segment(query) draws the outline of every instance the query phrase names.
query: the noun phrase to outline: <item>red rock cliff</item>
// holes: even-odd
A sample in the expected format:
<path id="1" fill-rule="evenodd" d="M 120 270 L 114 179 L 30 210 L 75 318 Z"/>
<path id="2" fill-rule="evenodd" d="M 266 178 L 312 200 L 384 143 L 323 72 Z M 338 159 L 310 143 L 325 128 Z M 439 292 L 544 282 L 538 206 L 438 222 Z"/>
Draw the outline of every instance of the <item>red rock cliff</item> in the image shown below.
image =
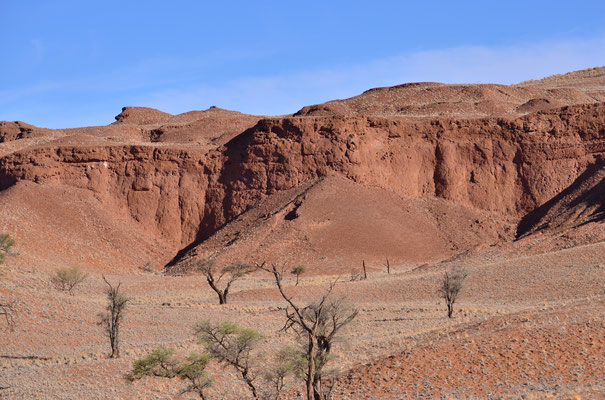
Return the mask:
<path id="1" fill-rule="evenodd" d="M 520 217 L 548 200 L 567 187 L 590 165 L 603 163 L 605 159 L 605 103 L 565 107 L 513 119 L 447 119 L 435 120 L 349 115 L 292 117 L 264 119 L 220 147 L 212 149 L 174 148 L 151 144 L 90 146 L 73 144 L 36 147 L 8 154 L 0 159 L 0 188 L 4 189 L 22 179 L 46 185 L 61 184 L 90 190 L 104 203 L 122 210 L 179 248 L 210 236 L 219 227 L 251 207 L 263 197 L 322 176 L 340 175 L 365 185 L 376 186 L 410 197 L 436 196 L 464 205 Z"/>

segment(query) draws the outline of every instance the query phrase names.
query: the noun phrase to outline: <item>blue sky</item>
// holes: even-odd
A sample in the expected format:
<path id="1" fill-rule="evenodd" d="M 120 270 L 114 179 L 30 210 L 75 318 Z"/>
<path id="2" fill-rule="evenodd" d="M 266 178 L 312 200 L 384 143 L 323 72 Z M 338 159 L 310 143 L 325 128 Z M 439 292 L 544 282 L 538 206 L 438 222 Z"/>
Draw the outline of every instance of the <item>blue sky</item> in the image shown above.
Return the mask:
<path id="1" fill-rule="evenodd" d="M 34 1 L 0 0 L 0 44 L 2 51 L 0 66 L 0 120 L 20 120 L 40 126 L 56 128 L 108 124 L 123 106 L 148 106 L 174 113 L 217 106 L 255 114 L 274 115 L 295 112 L 303 106 L 355 95 L 369 88 L 415 81 L 514 83 L 523 80 L 605 64 L 605 2 L 601 1 L 437 1 L 431 2 L 407 1 L 213 1 Z"/>

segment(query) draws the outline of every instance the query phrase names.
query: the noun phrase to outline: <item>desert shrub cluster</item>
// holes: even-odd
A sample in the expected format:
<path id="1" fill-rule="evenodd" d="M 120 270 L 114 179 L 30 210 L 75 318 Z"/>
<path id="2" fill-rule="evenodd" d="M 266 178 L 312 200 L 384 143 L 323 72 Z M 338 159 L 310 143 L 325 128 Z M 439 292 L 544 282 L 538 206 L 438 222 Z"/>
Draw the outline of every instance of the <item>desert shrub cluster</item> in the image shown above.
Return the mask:
<path id="1" fill-rule="evenodd" d="M 88 278 L 88 274 L 82 271 L 79 267 L 75 266 L 68 268 L 59 268 L 51 275 L 50 280 L 51 284 L 58 290 L 68 292 L 69 294 L 73 294 L 73 290 L 82 283 Z"/>
<path id="2" fill-rule="evenodd" d="M 208 399 L 208 391 L 217 381 L 207 370 L 208 365 L 215 363 L 231 369 L 247 389 L 253 399 L 281 399 L 288 385 L 304 385 L 304 395 L 307 400 L 330 400 L 338 371 L 330 365 L 338 356 L 336 350 L 337 344 L 344 330 L 355 320 L 359 311 L 345 301 L 344 297 L 332 293 L 339 280 L 332 281 L 321 296 L 306 304 L 299 304 L 289 293 L 284 284 L 285 268 L 279 269 L 277 265 L 233 263 L 219 269 L 214 258 L 197 262 L 197 270 L 201 272 L 210 288 L 215 292 L 221 305 L 227 304 L 229 292 L 234 282 L 255 271 L 262 271 L 270 275 L 284 303 L 282 332 L 291 334 L 292 342 L 268 355 L 258 351 L 266 338 L 256 329 L 242 327 L 229 321 L 213 322 L 205 319 L 192 326 L 200 351 L 184 355 L 171 348 L 159 347 L 134 362 L 130 371 L 124 377 L 129 383 L 149 377 L 177 379 L 183 383 L 181 393 L 193 392 L 203 399 Z M 102 275 L 105 286 L 106 305 L 104 312 L 98 314 L 98 323 L 109 340 L 110 349 L 109 358 L 120 357 L 120 334 L 126 311 L 131 300 L 121 289 L 121 283 L 112 284 Z M 448 318 L 453 318 L 454 305 L 463 288 L 463 284 L 468 275 L 463 269 L 455 269 L 444 273 L 437 293 L 445 300 Z M 70 294 L 88 278 L 88 274 L 75 266 L 55 270 L 50 277 L 50 283 L 57 289 Z M 3 301 L 0 305 L 0 316 L 4 316 L 9 329 L 14 325 L 13 316 L 16 303 Z M 0 235 L 0 263 L 15 244 L 10 235 Z M 300 276 L 306 272 L 304 266 L 297 266 L 289 271 L 296 279 L 294 287 L 298 285 Z M 367 271 L 364 261 L 362 273 L 355 273 L 351 280 L 367 280 Z M 387 273 L 390 274 L 390 265 L 387 259 Z"/>
<path id="3" fill-rule="evenodd" d="M 197 270 L 201 271 L 211 289 L 217 294 L 220 304 L 227 304 L 229 290 L 235 281 L 254 271 L 263 271 L 270 274 L 284 302 L 284 324 L 281 331 L 292 334 L 293 343 L 277 350 L 272 356 L 261 355 L 258 350 L 265 338 L 255 329 L 241 327 L 229 321 L 217 322 L 201 321 L 192 327 L 201 351 L 179 356 L 174 349 L 160 347 L 152 351 L 145 357 L 134 362 L 132 369 L 124 378 L 130 383 L 150 376 L 171 379 L 178 379 L 184 383 L 181 393 L 193 392 L 203 399 L 208 398 L 207 390 L 217 382 L 206 369 L 212 361 L 233 370 L 247 389 L 253 399 L 280 399 L 288 383 L 298 383 L 304 386 L 306 400 L 329 400 L 336 381 L 337 370 L 329 366 L 336 357 L 335 347 L 343 331 L 358 316 L 358 310 L 346 302 L 344 298 L 332 295 L 338 280 L 332 282 L 321 296 L 307 304 L 298 304 L 288 292 L 284 284 L 284 269 L 279 269 L 277 265 L 232 263 L 219 270 L 213 257 L 197 263 Z M 454 313 L 453 306 L 462 290 L 464 281 L 468 275 L 463 269 L 455 269 L 444 273 L 437 293 L 445 300 L 448 318 L 452 318 Z M 298 266 L 289 271 L 296 278 L 295 287 L 305 270 L 303 266 Z M 364 261 L 362 274 L 356 274 L 356 280 L 368 279 Z M 387 259 L 386 272 L 390 274 L 390 264 Z"/>

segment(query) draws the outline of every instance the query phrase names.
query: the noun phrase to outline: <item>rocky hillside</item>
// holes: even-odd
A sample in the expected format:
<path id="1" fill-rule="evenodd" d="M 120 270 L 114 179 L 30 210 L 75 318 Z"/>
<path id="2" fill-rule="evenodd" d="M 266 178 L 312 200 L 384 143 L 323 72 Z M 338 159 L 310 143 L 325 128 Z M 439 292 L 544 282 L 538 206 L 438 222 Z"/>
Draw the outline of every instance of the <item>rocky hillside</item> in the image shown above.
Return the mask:
<path id="1" fill-rule="evenodd" d="M 364 256 L 361 249 L 339 252 L 350 238 L 372 238 L 376 260 L 392 254 L 401 262 L 415 263 L 449 257 L 459 252 L 511 240 L 515 238 L 515 224 L 520 220 L 519 235 L 535 232 L 538 226 L 574 227 L 567 223 L 570 204 L 590 203 L 587 224 L 603 221 L 601 194 L 605 156 L 605 78 L 600 68 L 572 74 L 566 82 L 565 76 L 509 86 L 479 85 L 412 84 L 371 90 L 353 98 L 307 107 L 288 117 L 259 117 L 214 108 L 174 116 L 157 110 L 129 107 L 116 117 L 116 122 L 108 126 L 54 130 L 43 129 L 19 122 L 0 123 L 0 197 L 5 205 L 0 230 L 14 232 L 30 257 L 56 252 L 57 264 L 99 259 L 90 255 L 105 248 L 100 268 L 133 268 L 153 259 L 154 266 L 179 265 L 182 258 L 225 252 L 249 238 L 232 257 L 270 257 L 274 249 L 301 248 L 300 238 L 310 237 L 303 259 L 314 268 L 352 263 Z M 402 249 L 414 233 L 405 212 L 417 212 L 415 227 L 448 231 L 442 241 L 420 253 Z M 403 213 L 384 229 L 370 229 L 373 221 L 355 222 L 370 216 L 376 221 Z M 33 215 L 57 214 L 39 228 L 30 222 Z M 91 235 L 85 244 L 74 239 L 84 225 Z M 30 212 L 20 216 L 20 201 L 27 201 Z M 251 235 L 251 228 L 263 225 L 264 235 Z M 348 199 L 360 199 L 347 206 L 347 215 L 339 214 Z M 302 224 L 296 215 L 317 214 Z M 577 184 L 588 174 L 591 184 Z M 566 203 L 559 202 L 570 194 L 574 198 Z M 271 222 L 268 217 L 285 214 Z"/>

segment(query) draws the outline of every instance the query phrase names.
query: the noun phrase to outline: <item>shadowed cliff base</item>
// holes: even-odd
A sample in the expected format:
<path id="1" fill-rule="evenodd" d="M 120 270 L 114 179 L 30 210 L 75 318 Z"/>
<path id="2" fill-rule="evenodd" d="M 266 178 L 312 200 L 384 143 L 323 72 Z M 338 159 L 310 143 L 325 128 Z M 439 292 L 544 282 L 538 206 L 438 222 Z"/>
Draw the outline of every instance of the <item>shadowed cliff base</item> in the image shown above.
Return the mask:
<path id="1" fill-rule="evenodd" d="M 552 199 L 523 217 L 518 225 L 517 238 L 544 230 L 556 231 L 573 228 L 582 225 L 602 221 L 605 217 L 605 163 L 601 162 L 591 165 L 568 187 Z"/>

